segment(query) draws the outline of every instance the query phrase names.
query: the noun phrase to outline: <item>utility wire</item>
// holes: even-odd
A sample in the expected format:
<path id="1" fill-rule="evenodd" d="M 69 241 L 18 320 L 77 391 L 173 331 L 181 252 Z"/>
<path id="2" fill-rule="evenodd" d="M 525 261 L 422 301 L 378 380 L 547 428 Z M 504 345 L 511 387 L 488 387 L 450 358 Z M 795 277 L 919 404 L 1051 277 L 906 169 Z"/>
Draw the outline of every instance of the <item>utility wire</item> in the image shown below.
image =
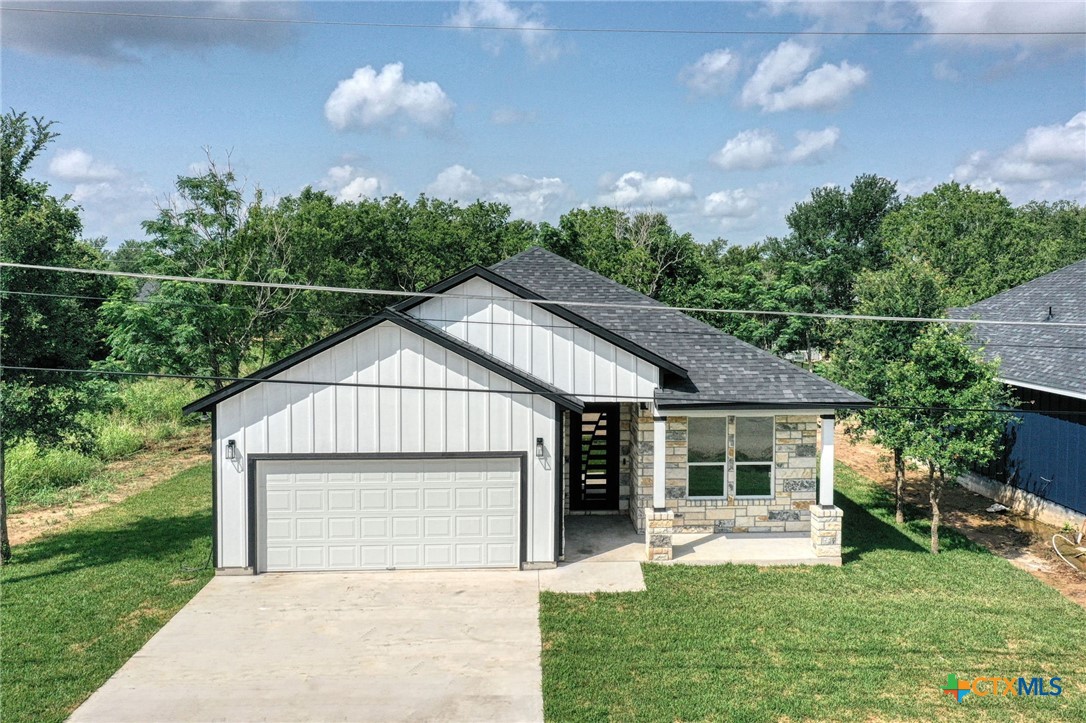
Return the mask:
<path id="1" fill-rule="evenodd" d="M 673 35 L 708 36 L 857 36 L 894 37 L 961 36 L 1001 37 L 1030 36 L 1086 36 L 1086 31 L 1070 30 L 972 31 L 899 30 L 871 30 L 857 31 L 835 30 L 770 30 L 762 29 L 748 30 L 589 27 L 562 27 L 507 25 L 461 25 L 430 23 L 387 23 L 367 21 L 327 20 L 293 18 L 239 17 L 80 10 L 49 8 L 37 8 L 2 6 L 0 10 L 12 12 L 151 19 L 284 25 L 351 27 L 386 29 L 468 30 L 542 33 Z"/>
<path id="2" fill-rule="evenodd" d="M 932 323 L 974 325 L 990 325 L 1086 328 L 1086 322 L 1028 321 L 893 316 L 737 309 L 721 309 L 702 307 L 668 306 L 657 303 L 632 303 L 545 299 L 527 299 L 519 297 L 498 297 L 499 301 L 507 300 L 511 302 L 549 306 L 623 309 L 639 311 L 724 314 L 896 322 Z M 289 283 L 263 282 L 164 275 L 108 270 L 50 266 L 9 262 L 0 262 L 0 267 L 144 279 L 152 280 L 303 291 L 312 291 L 415 298 L 468 299 L 494 302 L 496 298 L 491 296 L 326 286 Z"/>
<path id="3" fill-rule="evenodd" d="M 548 396 L 542 392 L 477 388 L 440 387 L 436 386 L 303 380 L 228 376 L 218 375 L 195 375 L 125 371 L 0 365 L 0 371 L 28 371 L 54 373 L 172 379 L 192 381 L 269 383 L 274 384 L 395 390 L 474 393 L 529 396 Z M 968 408 L 925 406 L 881 405 L 876 404 L 869 408 L 908 411 L 969 412 L 1011 414 L 1026 413 L 1065 415 L 1086 415 L 1086 411 L 1061 411 L 1003 408 Z M 633 402 L 649 402 L 649 398 L 643 396 L 566 392 L 558 390 L 553 394 L 574 397 L 582 396 L 591 398 Z M 699 398 L 697 403 L 740 404 L 739 400 L 723 398 Z M 829 403 L 811 402 L 809 406 L 813 408 L 837 406 Z M 789 409 L 783 408 L 782 414 L 787 413 Z"/>
<path id="4" fill-rule="evenodd" d="M 225 309 L 254 312 L 251 307 L 222 304 L 203 304 L 176 299 L 164 299 L 152 297 L 125 299 L 110 297 L 7 290 L 0 289 L 0 295 L 43 297 L 78 300 L 111 301 L 129 304 L 139 304 L 181 306 L 188 308 Z M 432 324 L 469 324 L 502 327 L 537 328 L 557 329 L 569 331 L 580 328 L 571 323 L 555 324 L 473 319 L 446 319 L 423 317 L 414 317 L 418 320 Z M 1069 345 L 971 341 L 964 342 L 969 346 L 988 348 L 1027 348 L 1065 350 L 1086 350 L 1086 346 Z M 284 309 L 273 313 L 307 316 L 327 316 L 359 319 L 363 314 L 320 310 L 308 311 L 304 310 Z M 652 333 L 690 337 L 714 338 L 725 332 L 718 330 L 699 331 L 675 329 L 658 329 Z M 608 330 L 615 332 L 637 332 L 638 328 L 609 325 Z"/>

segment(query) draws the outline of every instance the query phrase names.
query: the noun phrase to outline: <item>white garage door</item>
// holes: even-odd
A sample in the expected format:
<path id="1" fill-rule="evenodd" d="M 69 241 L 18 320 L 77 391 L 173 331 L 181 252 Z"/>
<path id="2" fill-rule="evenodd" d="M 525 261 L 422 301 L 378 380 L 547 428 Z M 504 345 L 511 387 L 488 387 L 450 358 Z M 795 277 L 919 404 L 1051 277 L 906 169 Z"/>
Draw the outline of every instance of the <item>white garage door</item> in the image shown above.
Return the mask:
<path id="1" fill-rule="evenodd" d="M 283 571 L 476 567 L 516 567 L 519 563 L 520 515 L 519 511 L 520 459 L 514 458 L 367 459 L 363 460 L 265 461 L 258 462 L 258 564 L 261 571 Z"/>

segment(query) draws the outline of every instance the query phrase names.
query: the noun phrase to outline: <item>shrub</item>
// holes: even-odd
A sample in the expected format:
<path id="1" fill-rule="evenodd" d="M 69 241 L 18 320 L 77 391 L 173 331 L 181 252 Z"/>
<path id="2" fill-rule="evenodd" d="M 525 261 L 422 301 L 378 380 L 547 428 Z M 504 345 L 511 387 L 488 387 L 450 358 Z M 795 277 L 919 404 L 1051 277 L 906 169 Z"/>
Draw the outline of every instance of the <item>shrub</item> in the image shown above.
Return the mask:
<path id="1" fill-rule="evenodd" d="M 70 449 L 62 448 L 41 449 L 33 440 L 24 440 L 8 449 L 5 454 L 5 486 L 9 501 L 14 504 L 29 500 L 40 493 L 69 487 L 87 482 L 101 470 L 101 461 Z"/>
<path id="2" fill-rule="evenodd" d="M 107 461 L 118 459 L 129 456 L 140 450 L 144 445 L 144 434 L 132 425 L 114 415 L 96 429 L 96 450 L 99 457 Z"/>
<path id="3" fill-rule="evenodd" d="M 121 413 L 130 422 L 136 425 L 167 423 L 181 425 L 187 421 L 180 412 L 183 406 L 195 399 L 198 395 L 191 384 L 182 380 L 166 379 L 147 379 L 125 385 L 120 389 Z"/>

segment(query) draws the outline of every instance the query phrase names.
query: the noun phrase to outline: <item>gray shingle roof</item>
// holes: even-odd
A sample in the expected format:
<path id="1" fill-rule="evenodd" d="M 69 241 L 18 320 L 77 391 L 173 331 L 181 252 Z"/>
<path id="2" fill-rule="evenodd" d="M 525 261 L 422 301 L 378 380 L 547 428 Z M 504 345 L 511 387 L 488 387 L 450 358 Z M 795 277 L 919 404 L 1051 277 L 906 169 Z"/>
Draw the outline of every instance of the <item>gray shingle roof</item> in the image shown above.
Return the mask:
<path id="1" fill-rule="evenodd" d="M 701 405 L 708 406 L 763 407 L 783 406 L 832 407 L 865 406 L 871 403 L 860 395 L 677 311 L 661 310 L 663 304 L 543 249 L 536 247 L 491 266 L 493 272 L 547 299 L 632 304 L 646 309 L 613 308 L 582 306 L 569 307 L 572 311 L 686 369 L 689 375 L 687 380 L 666 380 L 657 394 L 657 402 L 662 407 Z"/>
<path id="2" fill-rule="evenodd" d="M 1000 377 L 1006 380 L 1068 392 L 1078 395 L 1086 395 L 1086 328 L 1031 326 L 1027 327 L 977 324 L 973 328 L 975 336 L 984 344 L 983 353 L 986 358 L 1001 360 Z M 950 310 L 949 315 L 956 318 L 969 318 L 1022 321 L 1086 322 L 1086 259 L 1085 259 L 964 308 Z"/>

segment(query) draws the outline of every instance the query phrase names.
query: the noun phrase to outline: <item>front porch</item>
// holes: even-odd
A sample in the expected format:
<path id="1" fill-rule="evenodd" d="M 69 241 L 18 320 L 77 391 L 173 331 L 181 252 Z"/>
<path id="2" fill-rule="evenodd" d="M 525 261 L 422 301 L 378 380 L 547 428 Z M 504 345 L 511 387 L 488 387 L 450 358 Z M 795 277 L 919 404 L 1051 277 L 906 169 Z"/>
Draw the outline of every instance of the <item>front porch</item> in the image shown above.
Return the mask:
<path id="1" fill-rule="evenodd" d="M 840 565 L 840 558 L 815 555 L 809 533 L 674 533 L 671 541 L 672 559 L 657 561 L 666 564 L 710 565 L 719 564 L 751 564 L 759 566 L 792 565 Z M 595 563 L 646 562 L 646 536 L 638 533 L 629 519 L 623 516 L 570 516 L 565 519 L 565 556 L 560 566 L 589 565 Z"/>
<path id="2" fill-rule="evenodd" d="M 726 413 L 704 409 L 665 417 L 649 403 L 587 404 L 584 414 L 564 414 L 562 472 L 563 522 L 562 561 L 570 562 L 584 560 L 678 562 L 682 564 L 840 564 L 842 512 L 833 505 L 834 415 L 812 411 Z"/>

